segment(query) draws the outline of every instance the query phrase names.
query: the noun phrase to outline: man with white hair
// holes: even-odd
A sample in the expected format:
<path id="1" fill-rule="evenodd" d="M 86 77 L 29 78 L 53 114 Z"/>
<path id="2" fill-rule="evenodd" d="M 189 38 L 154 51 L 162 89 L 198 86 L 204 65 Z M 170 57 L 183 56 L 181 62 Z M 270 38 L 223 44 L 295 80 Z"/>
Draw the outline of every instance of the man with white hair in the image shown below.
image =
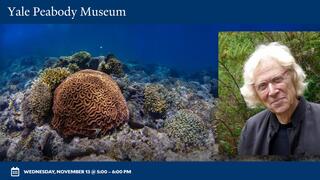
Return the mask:
<path id="1" fill-rule="evenodd" d="M 290 51 L 287 47 L 276 42 L 265 45 L 260 45 L 245 63 L 243 76 L 244 82 L 241 92 L 248 106 L 252 108 L 261 105 L 265 107 L 266 109 L 250 118 L 246 123 L 242 131 L 239 144 L 239 155 L 278 155 L 282 156 L 297 155 L 320 155 L 320 105 L 306 101 L 302 96 L 307 85 L 305 82 L 306 75 L 302 69 L 296 62 Z"/>

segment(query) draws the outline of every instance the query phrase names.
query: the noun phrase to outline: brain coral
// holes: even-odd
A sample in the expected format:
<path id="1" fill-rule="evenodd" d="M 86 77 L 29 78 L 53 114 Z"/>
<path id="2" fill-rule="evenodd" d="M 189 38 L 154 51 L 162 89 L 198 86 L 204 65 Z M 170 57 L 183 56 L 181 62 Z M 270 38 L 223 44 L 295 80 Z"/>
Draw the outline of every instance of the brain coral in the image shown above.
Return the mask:
<path id="1" fill-rule="evenodd" d="M 54 116 L 51 123 L 54 129 L 56 129 L 63 137 L 68 138 L 75 136 L 88 137 L 94 138 L 99 135 L 104 135 L 127 121 L 129 116 L 129 112 L 124 98 L 118 86 L 111 78 L 111 77 L 101 72 L 92 70 L 82 70 L 70 76 L 57 87 L 54 93 L 53 110 Z"/>

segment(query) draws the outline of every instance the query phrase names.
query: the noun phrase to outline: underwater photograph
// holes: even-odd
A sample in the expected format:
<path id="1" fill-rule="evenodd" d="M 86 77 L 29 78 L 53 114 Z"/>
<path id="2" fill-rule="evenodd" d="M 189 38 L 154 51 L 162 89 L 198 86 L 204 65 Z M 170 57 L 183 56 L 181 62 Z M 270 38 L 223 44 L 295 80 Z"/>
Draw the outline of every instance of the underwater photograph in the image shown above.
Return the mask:
<path id="1" fill-rule="evenodd" d="M 80 25 L 60 24 L 7 24 L 0 27 L 0 161 L 213 161 L 219 159 L 219 150 L 216 138 L 216 124 L 214 120 L 214 112 L 218 95 L 218 79 L 217 34 L 212 25 L 148 24 L 84 24 Z"/>

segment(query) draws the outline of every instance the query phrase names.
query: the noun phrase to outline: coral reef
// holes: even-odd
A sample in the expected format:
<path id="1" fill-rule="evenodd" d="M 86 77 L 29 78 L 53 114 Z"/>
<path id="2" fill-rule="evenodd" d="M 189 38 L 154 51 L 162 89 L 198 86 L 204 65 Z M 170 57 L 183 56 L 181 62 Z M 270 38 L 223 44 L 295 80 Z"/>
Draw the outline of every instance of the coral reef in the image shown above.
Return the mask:
<path id="1" fill-rule="evenodd" d="M 211 115 L 215 107 L 215 100 L 211 92 L 215 88 L 214 79 L 207 73 L 199 73 L 196 79 L 187 79 L 170 68 L 153 64 L 149 65 L 140 64 L 136 61 L 122 63 L 113 55 L 94 57 L 85 52 L 79 52 L 71 56 L 51 57 L 38 61 L 47 60 L 42 67 L 37 63 L 33 63 L 30 59 L 18 60 L 4 72 L 0 72 L 1 77 L 0 82 L 6 85 L 0 89 L 0 161 L 7 161 L 148 161 L 210 161 L 219 159 L 218 146 L 215 142 L 213 119 Z M 103 67 L 111 76 L 95 70 Z M 37 76 L 40 69 L 44 70 Z"/>
<path id="2" fill-rule="evenodd" d="M 67 67 L 69 64 L 74 63 L 76 62 L 72 62 L 72 60 L 71 56 L 62 56 L 51 66 L 48 67 Z M 50 58 L 49 61 L 45 64 L 52 64 L 52 62 L 50 62 Z"/>
<path id="3" fill-rule="evenodd" d="M 73 160 L 71 161 L 88 160 L 93 161 L 99 158 L 99 161 L 175 161 L 179 160 L 190 161 L 207 161 L 216 158 L 216 151 L 214 146 L 201 150 L 197 150 L 189 153 L 175 152 L 174 146 L 175 142 L 170 139 L 167 134 L 148 127 L 136 130 L 131 129 L 128 125 L 121 126 L 121 130 L 99 139 L 92 139 L 75 137 L 71 142 L 66 142 L 53 130 L 47 124 L 39 127 L 37 126 L 27 137 L 15 136 L 10 136 L 0 135 L 0 157 L 3 160 L 30 161 L 44 161 L 51 160 L 60 161 Z"/>
<path id="4" fill-rule="evenodd" d="M 57 62 L 55 63 L 54 63 L 53 67 L 69 67 L 71 63 L 72 64 L 76 65 L 80 68 L 78 69 L 85 69 L 90 67 L 91 66 L 92 66 L 91 58 L 91 54 L 85 51 L 80 51 L 76 53 L 75 53 L 71 56 L 61 56 Z M 96 66 L 98 65 L 98 62 L 95 62 Z M 92 69 L 96 69 L 98 67 L 96 67 Z"/>
<path id="5" fill-rule="evenodd" d="M 110 54 L 111 55 L 108 55 L 105 61 L 102 61 L 99 65 L 98 70 L 106 73 L 110 75 L 113 75 L 117 77 L 123 77 L 124 75 L 123 65 L 114 55 Z"/>
<path id="6" fill-rule="evenodd" d="M 74 53 L 71 57 L 72 61 L 89 61 L 91 58 L 91 54 L 85 51 L 80 51 L 76 53 Z"/>
<path id="7" fill-rule="evenodd" d="M 144 107 L 148 113 L 149 112 L 152 115 L 156 117 L 163 117 L 165 114 L 168 106 L 166 98 L 167 92 L 166 88 L 159 84 L 150 84 L 145 87 L 144 94 L 145 99 L 144 103 Z"/>
<path id="8" fill-rule="evenodd" d="M 97 69 L 99 71 L 106 73 L 106 67 L 105 69 L 106 63 L 104 60 L 100 62 Z"/>
<path id="9" fill-rule="evenodd" d="M 8 106 L 9 108 L 9 103 L 2 95 L 0 98 L 0 111 L 2 111 L 6 109 Z"/>
<path id="10" fill-rule="evenodd" d="M 67 67 L 68 69 L 71 73 L 74 73 L 80 70 L 79 66 L 75 63 L 70 63 L 70 65 L 69 63 Z"/>
<path id="11" fill-rule="evenodd" d="M 200 117 L 193 113 L 192 111 L 188 110 L 179 110 L 176 114 L 165 122 L 165 124 L 164 128 L 170 138 L 172 138 L 176 140 L 177 149 L 180 150 L 185 151 L 189 149 L 191 148 L 189 147 L 200 147 L 204 146 L 205 143 L 209 136 L 208 129 L 205 124 L 200 118 Z"/>
<path id="12" fill-rule="evenodd" d="M 71 74 L 69 70 L 68 72 L 68 69 L 64 68 L 57 67 L 59 68 L 49 68 L 45 69 L 40 73 L 39 77 L 39 81 L 49 86 L 51 90 L 53 90 L 66 78 Z"/>
<path id="13" fill-rule="evenodd" d="M 143 128 L 138 130 L 133 130 L 127 127 L 125 127 L 122 131 L 117 134 L 114 141 L 116 142 L 107 154 L 115 159 L 121 160 L 140 161 L 162 161 L 166 160 L 168 151 L 172 150 L 174 144 L 171 142 L 166 134 L 158 132 L 155 130 L 148 127 Z"/>
<path id="14" fill-rule="evenodd" d="M 100 62 L 104 61 L 105 57 L 104 56 L 101 56 L 97 57 L 92 57 L 88 63 L 87 64 L 87 68 L 90 69 L 97 70 L 100 63 Z"/>
<path id="15" fill-rule="evenodd" d="M 47 57 L 45 58 L 44 59 L 44 67 L 43 68 L 55 67 L 56 64 L 59 60 L 59 58 L 55 57 Z"/>
<path id="16" fill-rule="evenodd" d="M 30 89 L 28 89 L 24 95 L 24 97 L 21 106 L 23 119 L 26 127 L 32 127 L 34 123 L 39 126 L 45 123 L 46 122 L 51 110 L 52 102 L 52 96 L 51 89 L 47 83 L 46 85 L 43 81 L 36 80 L 33 84 Z"/>
<path id="17" fill-rule="evenodd" d="M 5 133 L 0 132 L 0 161 L 2 161 L 6 159 L 7 150 L 8 150 L 10 146 L 10 142 L 8 138 L 6 137 Z"/>
<path id="18" fill-rule="evenodd" d="M 62 138 L 58 136 L 56 132 L 47 125 L 38 126 L 27 136 L 20 136 L 6 137 L 6 139 L 8 146 L 6 150 L 6 160 L 27 161 L 42 161 L 50 159 L 53 157 L 57 158 L 61 156 L 60 152 L 64 152 L 65 146 Z"/>
<path id="19" fill-rule="evenodd" d="M 129 123 L 130 127 L 134 128 L 140 128 L 144 127 L 147 123 L 148 121 L 143 119 L 144 113 L 143 109 L 144 103 L 144 91 L 142 86 L 141 88 L 141 85 L 134 83 L 133 84 L 129 86 L 126 90 L 127 94 L 128 94 L 126 98 L 128 102 L 128 106 L 130 113 Z"/>
<path id="20" fill-rule="evenodd" d="M 24 89 L 29 81 L 34 78 L 37 74 L 37 69 L 35 66 L 27 67 L 21 66 L 23 67 L 17 66 L 19 67 L 8 67 L 8 69 L 13 68 L 18 68 L 16 69 L 22 68 L 24 68 L 16 71 L 18 72 L 6 73 L 2 73 L 2 75 L 0 70 L 0 83 L 3 85 L 1 89 L 0 87 L 0 94 L 1 92 L 10 91 L 11 93 L 15 93 L 19 91 Z M 11 69 L 11 71 L 14 71 L 14 69 Z M 7 76 L 7 79 L 4 78 Z"/>
<path id="21" fill-rule="evenodd" d="M 91 58 L 91 54 L 85 51 L 80 51 L 76 53 L 71 56 L 71 58 L 70 62 L 72 63 L 76 63 L 80 68 L 80 69 L 84 69 L 88 67 L 88 64 Z"/>
<path id="22" fill-rule="evenodd" d="M 10 95 L 6 93 L 2 96 L 7 101 L 8 105 L 0 114 L 0 133 L 3 132 L 10 133 L 20 131 L 22 131 L 24 127 L 24 123 L 22 119 L 21 121 L 21 105 L 24 95 L 22 92 L 17 92 L 19 93 L 11 94 Z"/>
<path id="23" fill-rule="evenodd" d="M 116 128 L 128 120 L 129 114 L 125 99 L 116 83 L 107 75 L 101 72 L 92 70 L 82 70 L 70 76 L 62 83 L 57 87 L 54 93 L 53 110 L 54 115 L 51 125 L 66 138 L 77 136 L 94 138 L 99 135 L 104 135 Z"/>

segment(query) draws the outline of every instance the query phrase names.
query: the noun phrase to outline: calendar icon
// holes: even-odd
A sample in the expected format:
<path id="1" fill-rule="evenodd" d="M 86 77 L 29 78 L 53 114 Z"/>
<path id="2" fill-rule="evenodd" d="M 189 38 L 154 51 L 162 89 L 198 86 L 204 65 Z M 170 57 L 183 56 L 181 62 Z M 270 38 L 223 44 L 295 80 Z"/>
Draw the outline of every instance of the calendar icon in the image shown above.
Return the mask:
<path id="1" fill-rule="evenodd" d="M 17 167 L 12 167 L 11 170 L 11 177 L 19 177 L 20 175 L 20 169 Z"/>

